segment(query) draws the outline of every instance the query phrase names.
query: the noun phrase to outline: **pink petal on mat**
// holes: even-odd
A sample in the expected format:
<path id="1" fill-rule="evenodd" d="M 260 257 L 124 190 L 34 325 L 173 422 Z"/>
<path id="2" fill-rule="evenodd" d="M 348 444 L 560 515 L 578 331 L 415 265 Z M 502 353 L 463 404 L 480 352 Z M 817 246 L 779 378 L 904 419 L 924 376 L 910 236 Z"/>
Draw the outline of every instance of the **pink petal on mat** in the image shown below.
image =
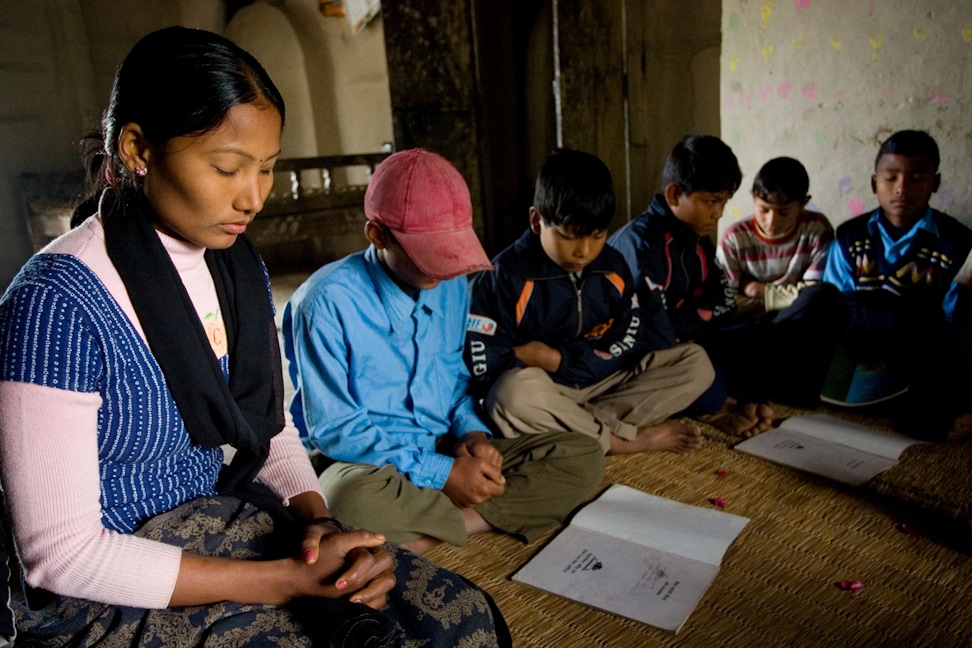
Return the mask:
<path id="1" fill-rule="evenodd" d="M 835 584 L 842 590 L 847 591 L 855 591 L 859 590 L 864 586 L 861 582 L 857 580 L 851 581 L 841 581 Z"/>
<path id="2" fill-rule="evenodd" d="M 725 476 L 727 475 L 727 471 L 723 470 L 716 470 L 714 474 L 715 474 L 715 476 L 720 478 Z"/>
<path id="3" fill-rule="evenodd" d="M 726 501 L 722 498 L 718 498 L 718 497 L 710 500 L 711 503 L 716 506 L 720 508 L 724 508 L 726 505 Z"/>
<path id="4" fill-rule="evenodd" d="M 919 533 L 914 530 L 905 523 L 901 521 L 896 527 L 898 531 L 905 533 L 910 536 L 915 537 L 919 537 Z"/>

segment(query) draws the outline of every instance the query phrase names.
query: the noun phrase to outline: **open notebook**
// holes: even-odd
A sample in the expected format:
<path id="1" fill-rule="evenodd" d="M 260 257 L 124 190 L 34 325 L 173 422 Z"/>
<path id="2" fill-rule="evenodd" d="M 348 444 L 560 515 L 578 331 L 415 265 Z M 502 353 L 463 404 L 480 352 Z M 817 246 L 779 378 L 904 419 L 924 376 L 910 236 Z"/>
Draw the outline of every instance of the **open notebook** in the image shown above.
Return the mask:
<path id="1" fill-rule="evenodd" d="M 779 426 L 736 445 L 734 449 L 778 463 L 853 485 L 861 485 L 883 470 L 895 464 L 905 449 L 922 442 L 871 428 L 825 414 L 815 414 L 788 418 Z"/>
<path id="2" fill-rule="evenodd" d="M 679 630 L 716 576 L 725 552 L 748 522 L 746 518 L 711 509 L 688 505 L 648 494 L 623 485 L 612 485 L 596 500 L 582 508 L 559 534 L 511 578 L 516 581 L 610 612 L 674 632 Z"/>

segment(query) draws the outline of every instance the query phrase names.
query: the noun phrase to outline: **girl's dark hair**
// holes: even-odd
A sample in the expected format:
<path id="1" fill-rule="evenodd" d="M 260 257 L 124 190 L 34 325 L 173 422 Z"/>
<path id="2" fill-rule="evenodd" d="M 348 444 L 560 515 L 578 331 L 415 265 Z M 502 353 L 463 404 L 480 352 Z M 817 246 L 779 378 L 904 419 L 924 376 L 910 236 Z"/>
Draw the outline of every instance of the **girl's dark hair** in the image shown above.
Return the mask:
<path id="1" fill-rule="evenodd" d="M 116 72 L 110 100 L 102 119 L 102 129 L 84 138 L 85 165 L 88 173 L 88 188 L 71 221 L 75 225 L 95 211 L 99 194 L 110 184 L 119 195 L 134 190 L 134 178 L 118 156 L 118 137 L 123 127 L 130 122 L 138 124 L 147 140 L 157 145 L 179 136 L 205 134 L 218 128 L 232 107 L 239 105 L 265 102 L 277 109 L 283 125 L 285 109 L 282 97 L 263 67 L 254 57 L 224 37 L 206 31 L 181 27 L 169 27 L 148 34 L 135 45 Z"/>
<path id="2" fill-rule="evenodd" d="M 755 196 L 767 202 L 779 201 L 785 203 L 796 201 L 802 201 L 806 198 L 809 188 L 809 179 L 806 169 L 798 160 L 788 157 L 778 157 L 767 162 L 761 167 L 754 180 L 752 190 Z"/>
<path id="3" fill-rule="evenodd" d="M 586 236 L 598 230 L 607 229 L 615 212 L 616 201 L 611 174 L 604 162 L 592 154 L 564 148 L 554 151 L 545 161 L 536 180 L 533 205 L 547 224 L 574 228 L 579 235 Z"/>

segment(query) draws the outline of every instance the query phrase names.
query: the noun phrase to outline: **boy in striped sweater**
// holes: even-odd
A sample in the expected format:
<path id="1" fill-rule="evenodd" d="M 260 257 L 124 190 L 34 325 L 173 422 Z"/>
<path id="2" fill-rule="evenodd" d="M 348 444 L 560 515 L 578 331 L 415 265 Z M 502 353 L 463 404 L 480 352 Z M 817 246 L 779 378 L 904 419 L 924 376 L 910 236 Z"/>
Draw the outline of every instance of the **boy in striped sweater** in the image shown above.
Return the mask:
<path id="1" fill-rule="evenodd" d="M 823 214 L 805 209 L 810 200 L 808 173 L 799 161 L 789 157 L 777 157 L 765 163 L 755 177 L 751 191 L 754 203 L 753 216 L 732 225 L 723 233 L 717 251 L 717 260 L 725 275 L 737 304 L 734 320 L 749 324 L 756 348 L 790 348 L 780 362 L 767 359 L 766 374 L 771 377 L 773 400 L 811 407 L 817 403 L 819 391 L 839 338 L 844 319 L 843 299 L 835 287 L 822 281 L 829 248 L 834 238 L 834 229 Z"/>
<path id="2" fill-rule="evenodd" d="M 733 224 L 724 233 L 717 249 L 717 259 L 733 291 L 737 306 L 736 316 L 747 320 L 783 310 L 794 303 L 803 288 L 819 283 L 822 279 L 828 250 L 834 235 L 834 229 L 824 215 L 807 209 L 809 178 L 804 166 L 797 160 L 789 157 L 777 157 L 764 164 L 755 177 L 751 193 L 754 203 L 754 214 L 749 218 Z"/>

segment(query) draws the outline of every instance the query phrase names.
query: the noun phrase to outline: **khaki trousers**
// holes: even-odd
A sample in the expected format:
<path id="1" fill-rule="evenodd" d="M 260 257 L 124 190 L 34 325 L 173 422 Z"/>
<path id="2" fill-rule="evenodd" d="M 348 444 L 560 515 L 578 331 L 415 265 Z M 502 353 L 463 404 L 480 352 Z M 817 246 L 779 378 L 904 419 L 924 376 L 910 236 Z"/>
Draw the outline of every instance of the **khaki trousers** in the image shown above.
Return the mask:
<path id="1" fill-rule="evenodd" d="M 600 484 L 604 469 L 603 453 L 598 443 L 588 437 L 567 433 L 552 433 L 497 439 L 492 442 L 504 456 L 505 493 L 474 507 L 476 511 L 495 528 L 529 542 L 562 523 L 566 516 Z M 467 538 L 462 513 L 441 490 L 416 486 L 393 466 L 377 466 L 337 462 L 326 469 L 319 477 L 330 511 L 344 523 L 384 534 L 390 541 L 400 544 L 425 536 L 434 537 L 462 547 Z"/>
<path id="2" fill-rule="evenodd" d="M 712 365 L 702 347 L 689 343 L 649 353 L 631 370 L 618 372 L 588 387 L 577 389 L 554 382 L 546 371 L 533 367 L 508 370 L 500 376 L 485 399 L 485 409 L 503 436 L 511 439 L 526 434 L 544 434 L 554 432 L 575 432 L 597 439 L 606 453 L 610 446 L 610 434 L 626 440 L 634 439 L 639 428 L 659 423 L 688 406 L 711 385 L 715 375 Z"/>

